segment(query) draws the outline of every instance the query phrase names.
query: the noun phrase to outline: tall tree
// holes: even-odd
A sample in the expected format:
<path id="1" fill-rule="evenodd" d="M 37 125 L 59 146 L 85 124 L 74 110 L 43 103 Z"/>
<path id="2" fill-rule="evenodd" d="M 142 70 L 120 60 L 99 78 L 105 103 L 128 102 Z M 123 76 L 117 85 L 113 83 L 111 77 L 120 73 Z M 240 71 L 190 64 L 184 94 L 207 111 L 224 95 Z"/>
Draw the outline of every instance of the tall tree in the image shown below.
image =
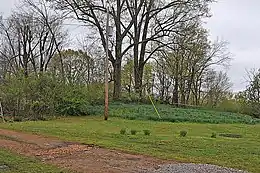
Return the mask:
<path id="1" fill-rule="evenodd" d="M 202 88 L 203 89 L 204 97 L 203 99 L 205 103 L 206 104 L 213 107 L 215 106 L 222 101 L 228 96 L 231 91 L 231 87 L 232 85 L 229 78 L 228 78 L 227 74 L 221 71 L 219 72 L 212 70 L 208 70 L 206 74 Z"/>
<path id="2" fill-rule="evenodd" d="M 131 17 L 130 21 L 133 22 L 133 29 L 129 30 L 129 37 L 133 40 L 134 50 L 134 63 L 135 85 L 136 92 L 140 92 L 142 87 L 142 82 L 144 67 L 151 57 L 153 57 L 157 52 L 168 48 L 172 48 L 176 44 L 175 40 L 170 38 L 177 36 L 182 35 L 185 30 L 189 30 L 197 25 L 201 18 L 209 16 L 209 12 L 208 5 L 213 1 L 209 0 L 195 0 L 197 1 L 190 0 L 178 1 L 180 0 L 168 1 L 163 1 L 151 0 L 147 1 L 143 0 L 139 1 L 135 0 L 129 1 L 126 0 L 127 8 Z"/>
<path id="3" fill-rule="evenodd" d="M 31 72 L 39 73 L 47 70 L 51 59 L 53 58 L 55 53 L 60 49 L 65 37 L 64 33 L 62 30 L 62 21 L 59 17 L 55 15 L 51 15 L 45 16 L 40 15 L 27 6 L 25 5 L 14 13 L 8 18 L 6 22 L 1 24 L 2 36 L 2 47 L 0 51 L 2 57 L 8 62 L 8 66 L 13 70 L 10 72 L 16 74 L 19 70 L 23 70 L 25 77 Z M 47 8 L 46 10 L 46 14 L 49 14 Z"/>
<path id="4" fill-rule="evenodd" d="M 92 58 L 85 52 L 81 50 L 77 50 L 67 49 L 66 50 L 62 50 L 60 53 L 62 57 L 64 70 L 64 75 L 67 83 L 72 84 L 88 84 L 93 83 L 96 76 L 94 73 L 94 69 L 99 67 L 98 63 L 95 62 L 93 58 Z M 52 59 L 51 66 L 51 71 L 56 75 L 61 73 L 61 65 L 59 59 L 60 59 L 59 54 L 55 54 L 57 55 Z"/>
<path id="5" fill-rule="evenodd" d="M 115 42 L 113 42 L 114 51 L 110 49 L 109 52 L 109 59 L 113 66 L 114 72 L 114 78 L 113 76 L 114 84 L 114 94 L 113 92 L 114 99 L 118 99 L 121 94 L 121 68 L 123 57 L 127 52 L 129 50 L 129 46 L 123 47 L 123 43 L 126 38 L 127 34 L 131 27 L 133 23 L 132 22 L 126 23 L 128 24 L 123 25 L 124 20 L 123 16 L 126 13 L 124 8 L 125 6 L 126 0 L 118 0 L 114 1 L 109 1 L 111 7 L 109 12 L 112 17 L 112 22 L 116 29 L 115 36 Z M 105 50 L 107 44 L 106 41 L 105 18 L 107 10 L 103 1 L 87 1 L 65 0 L 59 1 L 61 0 L 51 0 L 56 4 L 56 8 L 73 13 L 78 20 L 90 25 L 90 28 L 96 30 L 99 35 L 102 45 Z"/>
<path id="6" fill-rule="evenodd" d="M 171 43 L 166 39 L 176 34 L 180 34 L 181 32 L 180 28 L 184 28 L 183 26 L 191 27 L 199 18 L 204 17 L 208 15 L 208 6 L 213 0 L 187 0 L 181 1 L 177 0 L 169 2 L 168 1 L 146 0 L 114 0 L 109 2 L 111 7 L 109 12 L 113 19 L 111 22 L 114 24 L 116 32 L 113 44 L 115 51 L 109 50 L 109 57 L 114 69 L 114 98 L 119 98 L 121 90 L 121 66 L 123 57 L 132 47 L 134 51 L 134 74 L 136 91 L 141 94 L 142 81 L 144 68 L 145 63 L 158 51 L 164 47 L 170 47 Z M 100 39 L 104 49 L 106 48 L 105 29 L 105 18 L 106 8 L 103 1 L 65 0 L 49 0 L 55 3 L 57 8 L 74 13 L 77 19 L 90 25 L 92 29 L 96 29 L 99 34 Z"/>
<path id="7" fill-rule="evenodd" d="M 174 45 L 174 49 L 169 50 L 163 54 L 161 54 L 160 59 L 156 60 L 161 67 L 161 71 L 159 73 L 157 72 L 159 80 L 161 81 L 161 99 L 164 99 L 168 94 L 163 94 L 169 92 L 169 87 L 173 87 L 173 89 L 170 89 L 172 93 L 172 103 L 178 105 L 179 103 L 184 104 L 194 104 L 198 105 L 201 98 L 201 94 L 203 81 L 207 70 L 217 65 L 227 65 L 230 59 L 230 55 L 227 50 L 227 46 L 226 42 L 221 41 L 217 41 L 212 43 L 208 40 L 208 32 L 199 25 L 196 27 L 186 31 L 183 36 L 177 36 L 173 38 L 177 44 Z"/>

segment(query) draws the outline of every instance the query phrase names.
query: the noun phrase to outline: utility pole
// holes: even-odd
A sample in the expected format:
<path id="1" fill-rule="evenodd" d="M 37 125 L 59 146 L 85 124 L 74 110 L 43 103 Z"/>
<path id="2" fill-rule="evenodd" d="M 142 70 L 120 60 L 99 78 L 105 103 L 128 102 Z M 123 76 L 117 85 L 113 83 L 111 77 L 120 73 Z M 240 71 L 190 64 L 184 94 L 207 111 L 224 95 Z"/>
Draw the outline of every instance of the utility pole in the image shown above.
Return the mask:
<path id="1" fill-rule="evenodd" d="M 109 54 L 108 50 L 109 52 L 109 37 L 112 37 L 112 28 L 113 27 L 109 26 L 109 4 L 108 0 L 106 1 L 106 5 L 107 19 L 106 24 L 106 50 L 105 67 L 105 101 L 104 116 L 104 120 L 108 120 L 108 116 L 109 112 L 108 114 L 109 101 L 108 84 L 108 73 L 109 73 L 108 69 L 108 65 L 109 61 L 108 60 Z"/>
<path id="2" fill-rule="evenodd" d="M 0 14 L 0 26 L 1 26 L 5 25 L 3 23 L 3 17 L 1 11 Z M 2 34 L 2 30 L 0 30 L 0 34 Z"/>

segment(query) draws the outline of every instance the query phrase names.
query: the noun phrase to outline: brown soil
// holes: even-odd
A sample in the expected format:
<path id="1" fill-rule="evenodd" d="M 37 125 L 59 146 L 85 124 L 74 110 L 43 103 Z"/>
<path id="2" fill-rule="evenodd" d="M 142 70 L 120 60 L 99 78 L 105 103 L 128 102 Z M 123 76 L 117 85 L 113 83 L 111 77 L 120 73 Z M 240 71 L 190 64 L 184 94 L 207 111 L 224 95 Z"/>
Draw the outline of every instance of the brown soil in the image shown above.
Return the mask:
<path id="1" fill-rule="evenodd" d="M 90 173 L 134 173 L 152 169 L 156 167 L 161 164 L 169 163 L 169 161 L 162 160 L 147 156 L 141 155 L 137 155 L 126 153 L 121 151 L 106 149 L 91 145 L 86 145 L 78 143 L 72 142 L 67 142 L 59 140 L 55 138 L 47 137 L 31 134 L 21 132 L 17 132 L 8 130 L 0 129 L 0 147 L 9 149 L 17 153 L 31 157 L 35 157 L 40 159 L 44 162 L 48 163 L 53 164 L 61 168 L 69 169 L 69 170 L 77 172 Z"/>

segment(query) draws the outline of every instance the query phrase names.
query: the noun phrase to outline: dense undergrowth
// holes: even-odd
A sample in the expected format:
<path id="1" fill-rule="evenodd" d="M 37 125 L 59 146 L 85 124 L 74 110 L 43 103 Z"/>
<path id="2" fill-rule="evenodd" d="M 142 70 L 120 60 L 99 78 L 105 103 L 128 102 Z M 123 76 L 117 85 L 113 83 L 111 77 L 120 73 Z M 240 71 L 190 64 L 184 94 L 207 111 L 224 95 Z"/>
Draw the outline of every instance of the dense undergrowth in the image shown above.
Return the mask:
<path id="1" fill-rule="evenodd" d="M 221 123 L 238 123 L 253 124 L 260 123 L 260 119 L 255 119 L 250 116 L 241 114 L 226 112 L 217 111 L 204 109 L 198 109 L 176 108 L 169 105 L 158 104 L 156 107 L 159 113 L 159 117 L 151 104 L 126 104 L 117 102 L 110 104 L 109 110 L 110 116 L 115 117 L 119 117 L 132 120 L 138 119 L 139 120 L 151 120 L 155 121 L 178 122 L 189 122 L 208 123 L 212 123 L 216 124 Z M 94 106 L 88 106 L 87 110 L 89 115 L 102 115 L 103 111 L 103 106 L 99 105 Z"/>

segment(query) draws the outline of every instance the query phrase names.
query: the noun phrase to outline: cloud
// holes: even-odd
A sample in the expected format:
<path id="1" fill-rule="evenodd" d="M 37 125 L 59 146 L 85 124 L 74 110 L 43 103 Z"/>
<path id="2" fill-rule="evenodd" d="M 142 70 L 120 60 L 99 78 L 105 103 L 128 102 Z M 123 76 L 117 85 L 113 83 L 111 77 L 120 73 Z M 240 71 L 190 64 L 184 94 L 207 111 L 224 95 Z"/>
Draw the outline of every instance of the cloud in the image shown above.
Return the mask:
<path id="1" fill-rule="evenodd" d="M 1 0 L 0 13 L 2 15 L 5 17 L 9 15 L 14 7 L 15 7 L 16 2 L 18 2 L 18 0 Z"/>
<path id="2" fill-rule="evenodd" d="M 215 39 L 219 37 L 229 42 L 229 48 L 230 52 L 234 55 L 229 72 L 228 73 L 230 77 L 232 82 L 234 83 L 233 87 L 234 91 L 242 90 L 246 87 L 245 76 L 246 76 L 245 69 L 257 68 L 260 67 L 260 33 L 259 35 L 260 27 L 260 21 L 259 19 L 260 13 L 259 9 L 260 5 L 260 1 L 256 0 L 241 1 L 235 0 L 219 0 L 218 2 L 213 4 L 211 9 L 212 11 L 213 17 L 209 19 L 205 26 L 210 30 L 211 39 Z"/>

